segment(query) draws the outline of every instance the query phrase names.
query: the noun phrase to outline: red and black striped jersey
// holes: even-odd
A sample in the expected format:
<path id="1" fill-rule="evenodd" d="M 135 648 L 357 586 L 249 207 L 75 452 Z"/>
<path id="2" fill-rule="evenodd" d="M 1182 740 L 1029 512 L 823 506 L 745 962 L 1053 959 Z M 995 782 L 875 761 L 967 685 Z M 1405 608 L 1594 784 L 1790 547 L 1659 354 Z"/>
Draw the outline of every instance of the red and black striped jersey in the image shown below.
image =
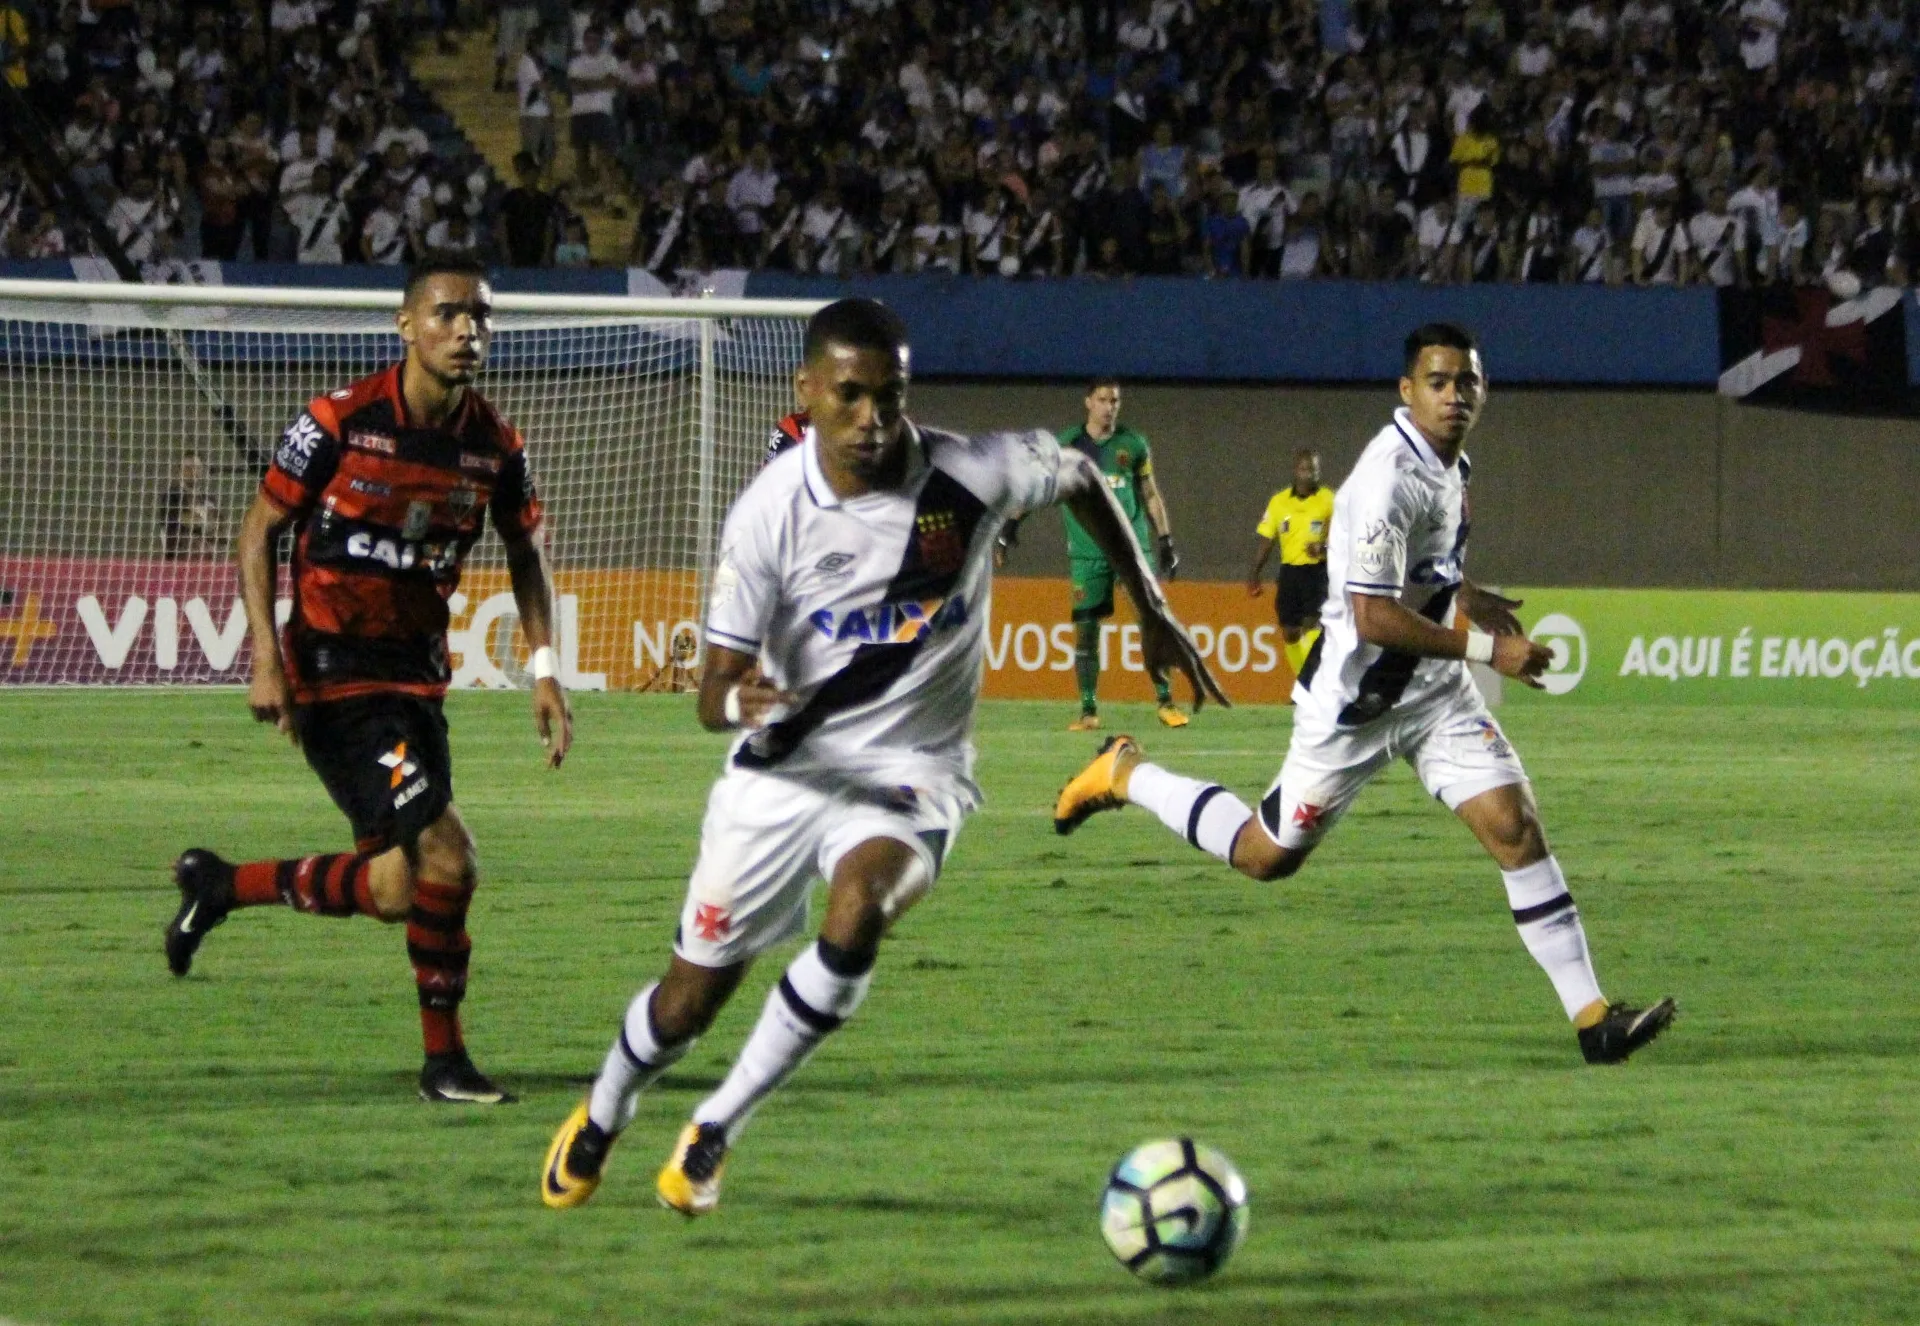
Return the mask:
<path id="1" fill-rule="evenodd" d="M 449 685 L 447 600 L 459 583 L 464 558 L 482 533 L 488 512 L 504 540 L 521 541 L 537 531 L 543 512 L 518 432 L 471 387 L 452 416 L 437 428 L 410 419 L 401 388 L 401 365 L 312 400 L 287 429 L 261 487 L 268 501 L 296 522 L 292 566 L 293 609 L 282 651 L 296 700 L 303 703 L 385 691 L 438 697 Z"/>
<path id="2" fill-rule="evenodd" d="M 801 443 L 810 424 L 809 414 L 803 410 L 793 412 L 782 418 L 770 432 L 763 464 L 770 461 L 783 452 Z"/>

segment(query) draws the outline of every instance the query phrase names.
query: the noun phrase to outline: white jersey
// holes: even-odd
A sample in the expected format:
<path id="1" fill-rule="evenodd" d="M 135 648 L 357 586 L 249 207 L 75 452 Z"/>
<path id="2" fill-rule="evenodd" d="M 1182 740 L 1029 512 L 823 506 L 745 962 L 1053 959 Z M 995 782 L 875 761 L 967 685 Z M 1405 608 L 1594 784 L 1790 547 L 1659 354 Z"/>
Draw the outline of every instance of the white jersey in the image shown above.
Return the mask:
<path id="1" fill-rule="evenodd" d="M 763 729 L 741 734 L 728 755 L 732 764 L 827 786 L 922 787 L 951 791 L 976 804 L 970 736 L 982 675 L 995 537 L 1003 522 L 1054 502 L 1061 449 L 1045 431 L 965 437 L 907 424 L 908 471 L 902 487 L 841 500 L 830 488 L 819 465 L 815 432 L 768 463 L 734 505 L 725 524 L 705 632 L 710 644 L 757 656 L 770 679 L 799 698 L 794 708 Z"/>
<path id="2" fill-rule="evenodd" d="M 1464 453 L 1453 466 L 1445 466 L 1415 427 L 1407 410 L 1399 409 L 1392 422 L 1371 440 L 1348 477 L 1338 487 L 1327 545 L 1329 594 L 1321 614 L 1322 634 L 1304 667 L 1294 693 L 1295 703 L 1331 723 L 1350 726 L 1371 721 L 1400 706 L 1413 706 L 1448 693 L 1472 694 L 1465 663 L 1459 659 L 1421 658 L 1360 641 L 1347 594 L 1393 597 L 1415 613 L 1448 626 L 1461 583 L 1470 516 L 1467 488 L 1471 467 Z"/>

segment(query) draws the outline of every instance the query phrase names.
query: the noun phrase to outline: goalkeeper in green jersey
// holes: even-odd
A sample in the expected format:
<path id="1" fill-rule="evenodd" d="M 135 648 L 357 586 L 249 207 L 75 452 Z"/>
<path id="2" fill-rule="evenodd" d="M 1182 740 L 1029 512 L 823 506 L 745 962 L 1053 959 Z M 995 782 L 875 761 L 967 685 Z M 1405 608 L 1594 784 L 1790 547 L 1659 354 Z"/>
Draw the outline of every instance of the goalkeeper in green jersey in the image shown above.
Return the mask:
<path id="1" fill-rule="evenodd" d="M 1172 579 L 1179 565 L 1166 508 L 1153 477 L 1148 440 L 1141 433 L 1119 424 L 1121 389 L 1117 379 L 1104 378 L 1093 381 L 1085 398 L 1085 423 L 1060 434 L 1061 447 L 1075 447 L 1093 459 L 1128 519 L 1138 545 L 1153 560 L 1162 579 Z M 1098 730 L 1097 691 L 1100 669 L 1101 621 L 1113 614 L 1115 571 L 1085 528 L 1064 507 L 1072 588 L 1072 618 L 1075 629 L 1075 669 L 1082 711 L 1068 730 Z M 1184 727 L 1190 720 L 1174 703 L 1166 681 L 1155 679 L 1159 721 L 1170 727 Z"/>

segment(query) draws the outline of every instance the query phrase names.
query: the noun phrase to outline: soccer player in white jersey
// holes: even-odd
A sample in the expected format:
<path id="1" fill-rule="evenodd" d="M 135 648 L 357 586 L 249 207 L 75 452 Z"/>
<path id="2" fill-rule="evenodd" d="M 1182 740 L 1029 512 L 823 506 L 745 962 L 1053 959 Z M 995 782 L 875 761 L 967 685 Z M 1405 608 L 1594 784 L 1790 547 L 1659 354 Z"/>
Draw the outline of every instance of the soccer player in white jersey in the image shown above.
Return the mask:
<path id="1" fill-rule="evenodd" d="M 707 656 L 697 708 L 704 727 L 739 732 L 710 800 L 668 971 L 633 1000 L 589 1096 L 559 1128 L 542 1171 L 542 1198 L 550 1207 L 578 1206 L 598 1187 L 610 1145 L 635 1115 L 638 1093 L 691 1047 L 739 984 L 754 956 L 802 929 L 814 881 L 829 882 L 823 927 L 778 981 L 730 1074 L 694 1112 L 657 1181 L 661 1202 L 692 1217 L 717 1205 L 722 1165 L 750 1114 L 865 998 L 882 936 L 934 883 L 965 817 L 979 802 L 969 738 L 980 685 L 995 536 L 1004 521 L 1057 502 L 1067 505 L 1105 549 L 1140 614 L 1144 657 L 1154 675 L 1184 671 L 1200 701 L 1221 696 L 1191 639 L 1172 617 L 1119 508 L 1094 464 L 1044 431 L 967 438 L 914 425 L 903 415 L 910 359 L 902 323 L 874 300 L 843 299 L 810 319 L 795 387 L 809 419 L 801 443 L 772 458 L 734 505 L 725 524 L 707 617 Z"/>
<path id="2" fill-rule="evenodd" d="M 1642 1010 L 1608 1002 L 1600 992 L 1580 919 L 1559 864 L 1549 850 L 1525 770 L 1469 678 L 1466 661 L 1488 664 L 1502 675 L 1537 688 L 1552 653 L 1525 637 L 1511 601 L 1477 587 L 1464 576 L 1470 462 L 1462 449 L 1486 399 L 1487 381 L 1472 335 L 1452 324 L 1431 324 L 1408 336 L 1400 392 L 1405 405 L 1369 444 L 1336 496 L 1328 541 L 1330 592 L 1322 613 L 1323 634 L 1308 657 L 1294 691 L 1295 717 L 1287 759 L 1255 812 L 1219 785 L 1180 776 L 1144 760 L 1135 741 L 1115 736 L 1061 794 L 1054 813 L 1057 832 L 1070 833 L 1091 814 L 1132 803 L 1151 810 L 1173 831 L 1257 881 L 1294 875 L 1370 779 L 1398 755 L 1411 763 L 1426 789 L 1463 820 L 1501 870 L 1519 937 L 1553 983 L 1589 1063 L 1619 1063 L 1664 1030 L 1676 1014 L 1671 998 Z M 1450 626 L 1456 606 L 1474 626 L 1461 630 Z"/>

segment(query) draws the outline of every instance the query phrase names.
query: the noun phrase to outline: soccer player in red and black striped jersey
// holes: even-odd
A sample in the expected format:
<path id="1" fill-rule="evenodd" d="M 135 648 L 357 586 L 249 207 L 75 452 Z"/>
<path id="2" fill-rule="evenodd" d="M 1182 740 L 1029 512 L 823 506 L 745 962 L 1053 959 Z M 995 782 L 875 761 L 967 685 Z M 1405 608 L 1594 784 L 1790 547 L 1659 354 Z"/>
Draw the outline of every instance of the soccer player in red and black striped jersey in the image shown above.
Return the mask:
<path id="1" fill-rule="evenodd" d="M 236 908 L 278 904 L 323 917 L 367 916 L 405 925 L 427 1051 L 419 1089 L 426 1100 L 492 1104 L 511 1099 L 474 1066 L 463 1044 L 459 1018 L 470 952 L 466 915 L 477 877 L 474 842 L 454 805 L 443 698 L 449 683 L 447 600 L 459 583 L 462 563 L 489 518 L 505 544 L 513 595 L 533 656 L 533 710 L 550 766 L 559 766 L 571 741 L 569 708 L 556 676 L 549 578 L 538 539 L 542 510 L 518 432 L 471 385 L 485 361 L 491 335 L 491 292 L 483 266 L 465 258 L 429 259 L 411 271 L 396 324 L 407 351 L 403 363 L 312 401 L 287 430 L 239 535 L 236 551 L 254 653 L 248 702 L 257 721 L 272 723 L 297 744 L 353 828 L 354 851 L 231 865 L 204 848 L 185 851 L 173 867 L 183 901 L 164 938 L 173 973 L 185 976 L 206 933 Z M 274 541 L 292 525 L 292 614 L 281 637 L 274 630 Z"/>

